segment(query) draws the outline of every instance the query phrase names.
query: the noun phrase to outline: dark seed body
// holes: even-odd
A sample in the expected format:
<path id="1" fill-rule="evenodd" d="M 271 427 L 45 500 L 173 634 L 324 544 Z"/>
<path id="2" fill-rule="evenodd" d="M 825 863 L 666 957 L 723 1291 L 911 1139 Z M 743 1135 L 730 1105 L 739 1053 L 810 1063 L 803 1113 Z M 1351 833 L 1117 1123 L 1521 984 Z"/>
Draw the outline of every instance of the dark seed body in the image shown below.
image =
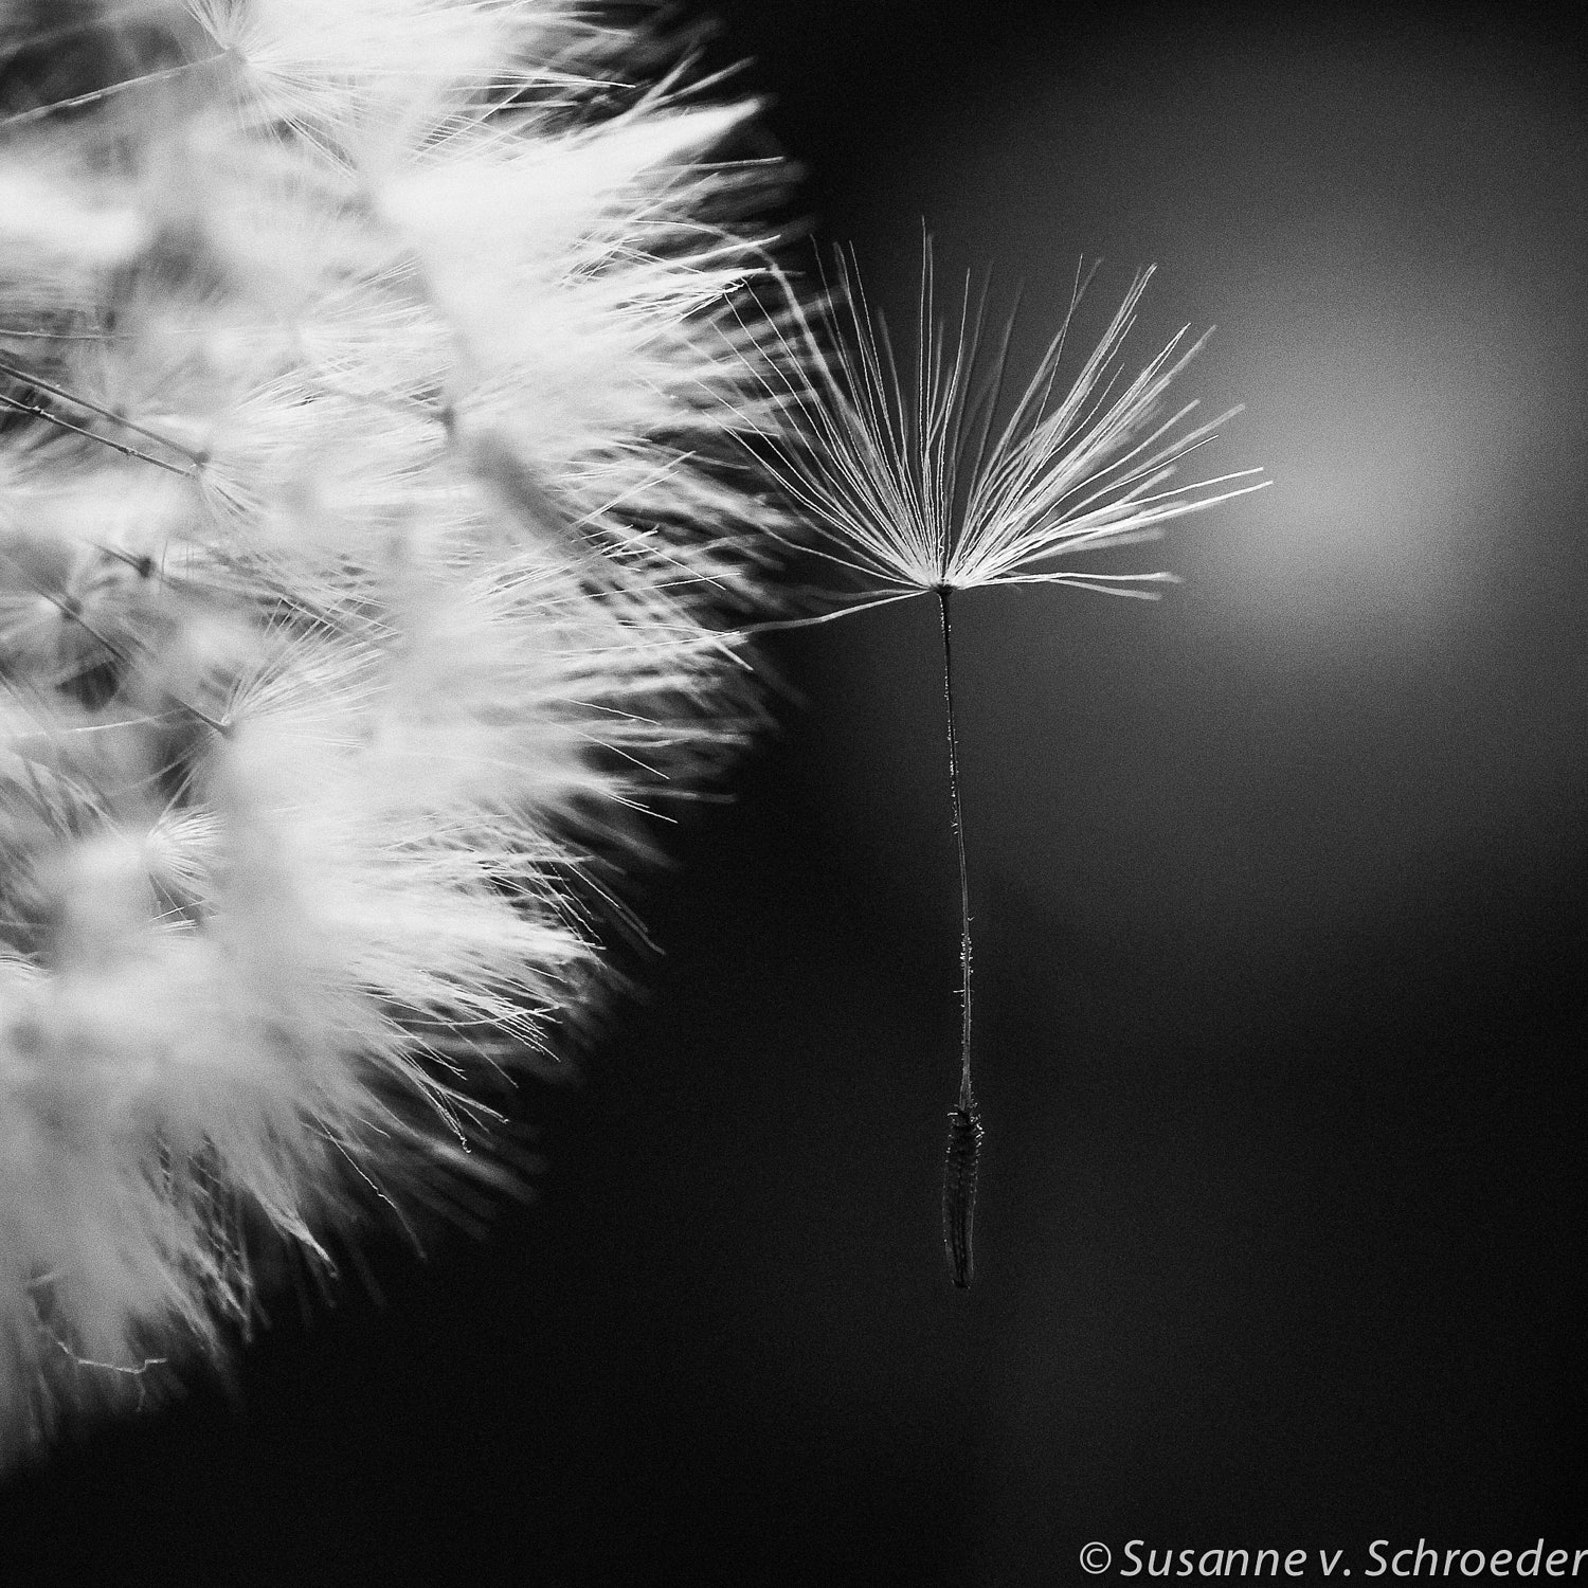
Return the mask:
<path id="1" fill-rule="evenodd" d="M 949 1114 L 950 1126 L 944 1171 L 943 1214 L 945 1251 L 955 1286 L 962 1289 L 970 1288 L 973 1276 L 973 1227 L 980 1147 L 983 1133 L 978 1114 L 973 1106 L 953 1108 Z"/>

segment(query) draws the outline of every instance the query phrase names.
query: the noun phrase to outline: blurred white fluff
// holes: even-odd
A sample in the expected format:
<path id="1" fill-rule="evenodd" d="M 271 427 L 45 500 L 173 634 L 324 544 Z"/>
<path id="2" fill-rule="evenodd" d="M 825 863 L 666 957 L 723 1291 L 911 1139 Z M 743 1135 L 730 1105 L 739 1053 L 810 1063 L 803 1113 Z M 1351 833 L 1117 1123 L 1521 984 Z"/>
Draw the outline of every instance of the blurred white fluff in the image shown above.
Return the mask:
<path id="1" fill-rule="evenodd" d="M 482 1092 L 500 1065 L 550 1052 L 587 1001 L 595 955 L 574 877 L 586 848 L 623 841 L 629 809 L 699 773 L 742 732 L 746 707 L 722 624 L 756 591 L 752 566 L 766 511 L 745 492 L 740 438 L 761 428 L 769 382 L 737 295 L 760 269 L 754 243 L 732 228 L 746 175 L 703 163 L 743 114 L 652 89 L 611 110 L 614 35 L 548 0 L 60 0 L 41 39 L 17 3 L 0 22 L 0 1012 L 0 1464 L 40 1444 L 64 1407 L 139 1399 L 181 1360 L 223 1352 L 228 1324 L 247 1324 L 261 1262 L 286 1245 L 323 1262 L 375 1196 L 401 1206 L 444 1196 L 447 1175 L 491 1172 Z"/>

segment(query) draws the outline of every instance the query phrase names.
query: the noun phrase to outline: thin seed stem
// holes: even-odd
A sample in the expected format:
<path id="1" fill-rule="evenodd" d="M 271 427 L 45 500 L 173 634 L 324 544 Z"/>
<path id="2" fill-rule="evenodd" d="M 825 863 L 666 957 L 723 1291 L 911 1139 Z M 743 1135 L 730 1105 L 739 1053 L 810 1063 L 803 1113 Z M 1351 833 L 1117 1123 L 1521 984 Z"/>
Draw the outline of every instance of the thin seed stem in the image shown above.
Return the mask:
<path id="1" fill-rule="evenodd" d="M 196 466 L 202 466 L 207 460 L 205 455 L 112 409 L 61 387 L 25 367 L 0 357 L 0 374 L 4 374 L 117 424 L 126 429 L 158 443 L 187 458 Z"/>
<path id="2" fill-rule="evenodd" d="M 39 418 L 67 432 L 98 442 L 124 456 L 141 460 L 184 478 L 194 478 L 197 472 L 196 468 L 175 464 L 72 423 L 61 416 L 37 404 L 25 403 L 0 392 L 0 407 Z"/>
<path id="3" fill-rule="evenodd" d="M 131 660 L 128 652 L 96 628 L 82 613 L 76 603 L 46 588 L 30 576 L 9 553 L 0 550 L 0 557 L 21 572 L 25 583 L 60 612 L 67 621 L 75 623 L 109 654 L 125 665 Z M 172 704 L 217 734 L 225 735 L 231 732 L 230 719 L 217 719 L 167 686 L 162 686 L 162 691 Z"/>
<path id="4" fill-rule="evenodd" d="M 944 680 L 952 823 L 956 844 L 960 890 L 961 914 L 962 1021 L 961 1074 L 958 1106 L 966 1111 L 973 1107 L 971 1076 L 971 1041 L 972 1007 L 971 1002 L 972 946 L 968 871 L 959 778 L 957 735 L 954 704 L 950 601 L 950 587 L 940 584 L 937 588 L 943 644 Z"/>
<path id="5" fill-rule="evenodd" d="M 80 108 L 107 100 L 113 96 L 141 86 L 170 80 L 203 66 L 228 59 L 232 52 L 224 51 L 216 54 L 178 63 L 172 66 L 115 82 L 68 98 L 49 102 L 0 118 L 0 129 L 8 129 L 45 118 L 62 111 Z"/>

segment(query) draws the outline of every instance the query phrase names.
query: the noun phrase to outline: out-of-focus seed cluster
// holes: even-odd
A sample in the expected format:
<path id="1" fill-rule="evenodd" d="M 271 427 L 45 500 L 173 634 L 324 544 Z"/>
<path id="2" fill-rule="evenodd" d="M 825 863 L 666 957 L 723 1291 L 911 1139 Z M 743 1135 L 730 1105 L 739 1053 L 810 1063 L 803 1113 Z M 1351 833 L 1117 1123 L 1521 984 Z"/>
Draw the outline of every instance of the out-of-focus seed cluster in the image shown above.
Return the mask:
<path id="1" fill-rule="evenodd" d="M 626 38 L 544 0 L 60 0 L 7 8 L 0 23 L 0 1460 L 38 1444 L 62 1406 L 142 1396 L 172 1362 L 221 1349 L 228 1324 L 247 1323 L 262 1259 L 285 1242 L 317 1259 L 371 1198 L 443 1199 L 446 1179 L 489 1162 L 489 1084 L 502 1065 L 546 1052 L 588 998 L 593 951 L 575 879 L 584 854 L 622 840 L 632 806 L 687 787 L 742 733 L 748 708 L 722 624 L 755 596 L 756 540 L 769 525 L 745 478 L 743 439 L 769 424 L 754 315 L 741 300 L 759 255 L 737 224 L 754 184 L 748 167 L 709 164 L 748 109 L 694 104 L 676 85 L 621 90 Z"/>

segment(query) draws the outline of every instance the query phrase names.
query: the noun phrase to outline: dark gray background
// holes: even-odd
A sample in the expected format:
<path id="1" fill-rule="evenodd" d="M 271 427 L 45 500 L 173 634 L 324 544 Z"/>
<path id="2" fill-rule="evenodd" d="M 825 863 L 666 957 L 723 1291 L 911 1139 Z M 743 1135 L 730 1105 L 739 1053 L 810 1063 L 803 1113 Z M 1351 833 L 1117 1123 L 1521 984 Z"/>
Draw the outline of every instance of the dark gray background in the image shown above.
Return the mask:
<path id="1" fill-rule="evenodd" d="M 694 812 L 671 841 L 680 866 L 636 890 L 664 958 L 632 962 L 646 1001 L 618 1009 L 579 1086 L 527 1095 L 548 1161 L 539 1202 L 417 1264 L 394 1245 L 372 1253 L 384 1305 L 349 1281 L 335 1311 L 280 1304 L 229 1393 L 200 1387 L 168 1415 L 113 1429 L 8 1488 L 0 1560 L 24 1579 L 242 1582 L 1075 1582 L 1080 1544 L 1343 1546 L 1361 1575 L 1368 1542 L 1588 1546 L 1581 1495 L 1585 1064 L 1584 248 L 1587 140 L 1569 12 L 1463 9 L 1386 21 L 1330 11 L 1296 23 L 1213 5 L 1174 10 L 763 0 L 719 6 L 718 59 L 754 56 L 744 84 L 773 96 L 767 134 L 809 169 L 798 203 L 825 239 L 855 242 L 875 298 L 909 315 L 924 215 L 946 273 L 987 265 L 1026 290 L 1028 355 L 1065 299 L 1078 256 L 1102 256 L 1090 332 L 1142 262 L 1160 262 L 1136 351 L 1187 323 L 1220 331 L 1185 383 L 1213 409 L 1246 401 L 1207 466 L 1266 465 L 1276 484 L 1123 559 L 1188 579 L 1158 606 L 1061 591 L 989 591 L 962 602 L 963 745 L 978 937 L 978 1064 L 987 1138 L 975 1290 L 952 1292 L 938 1244 L 937 1177 L 955 1064 L 955 915 L 931 607 L 911 604 L 768 644 L 789 693 L 732 806 Z"/>

